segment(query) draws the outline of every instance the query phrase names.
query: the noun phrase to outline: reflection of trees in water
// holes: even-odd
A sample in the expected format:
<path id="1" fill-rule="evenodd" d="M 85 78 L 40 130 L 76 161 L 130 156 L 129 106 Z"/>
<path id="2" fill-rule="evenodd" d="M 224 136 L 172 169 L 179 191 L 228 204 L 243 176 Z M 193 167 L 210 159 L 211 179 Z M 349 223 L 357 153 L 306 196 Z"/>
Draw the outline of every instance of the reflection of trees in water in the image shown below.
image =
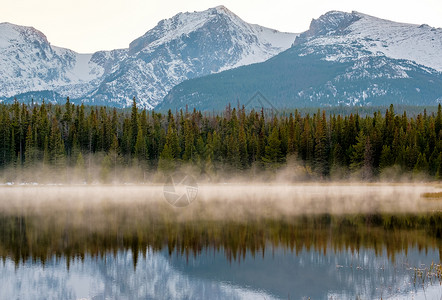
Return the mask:
<path id="1" fill-rule="evenodd" d="M 0 214 L 0 256 L 4 259 L 8 256 L 17 264 L 28 259 L 39 260 L 44 264 L 46 260 L 54 255 L 58 257 L 65 256 L 69 267 L 69 260 L 77 257 L 82 259 L 87 255 L 98 257 L 106 253 L 130 249 L 135 254 L 133 261 L 135 267 L 138 260 L 138 253 L 144 254 L 148 247 L 155 251 L 166 249 L 169 254 L 177 253 L 187 257 L 199 254 L 206 249 L 223 250 L 228 260 L 242 260 L 248 251 L 252 256 L 261 255 L 269 250 L 268 246 L 279 247 L 298 253 L 303 249 L 320 251 L 326 254 L 329 250 L 338 251 L 347 250 L 356 251 L 362 248 L 373 249 L 377 255 L 385 249 L 389 258 L 394 261 L 396 253 L 407 250 L 412 245 L 420 250 L 437 249 L 441 252 L 442 213 L 436 213 L 416 215 L 356 215 L 334 216 L 327 215 L 290 217 L 278 219 L 250 217 L 246 220 L 229 220 L 219 221 L 202 219 L 182 221 L 174 214 L 154 210 L 133 216 L 124 210 L 108 208 L 101 214 L 88 211 L 72 213 L 10 215 Z"/>

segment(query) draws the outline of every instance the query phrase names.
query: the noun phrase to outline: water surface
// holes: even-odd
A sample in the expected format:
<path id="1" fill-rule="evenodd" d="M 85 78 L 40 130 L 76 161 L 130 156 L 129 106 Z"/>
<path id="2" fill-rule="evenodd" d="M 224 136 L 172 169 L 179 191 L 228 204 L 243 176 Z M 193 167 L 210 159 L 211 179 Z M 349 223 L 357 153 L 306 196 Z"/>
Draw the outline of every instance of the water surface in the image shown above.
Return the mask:
<path id="1" fill-rule="evenodd" d="M 229 187 L 233 197 L 218 193 L 226 187 L 201 187 L 198 201 L 186 208 L 175 209 L 161 198 L 161 187 L 50 187 L 0 187 L 0 256 L 3 262 L 0 268 L 0 299 L 296 299 L 440 299 L 442 295 L 440 272 L 442 233 L 442 214 L 438 200 L 427 200 L 420 197 L 421 192 L 438 190 L 432 186 L 396 186 L 312 185 L 290 187 L 270 186 L 242 189 L 238 186 Z M 219 197 L 212 196 L 216 190 Z"/>

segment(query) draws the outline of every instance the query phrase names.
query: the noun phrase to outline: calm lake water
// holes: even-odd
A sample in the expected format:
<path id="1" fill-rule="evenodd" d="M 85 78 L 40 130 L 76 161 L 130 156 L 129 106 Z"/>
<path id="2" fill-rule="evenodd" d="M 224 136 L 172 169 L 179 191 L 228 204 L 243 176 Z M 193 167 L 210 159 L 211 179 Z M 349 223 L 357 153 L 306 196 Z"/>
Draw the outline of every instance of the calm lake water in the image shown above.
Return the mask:
<path id="1" fill-rule="evenodd" d="M 351 199 L 341 193 L 331 200 L 329 191 L 318 195 L 318 187 L 311 188 L 316 196 L 299 200 L 300 191 L 288 190 L 283 205 L 263 199 L 249 199 L 247 193 L 240 199 L 207 200 L 202 192 L 200 199 L 186 208 L 174 208 L 164 201 L 145 200 L 150 197 L 156 199 L 158 191 L 127 187 L 105 192 L 82 188 L 62 187 L 0 188 L 0 258 L 0 299 L 441 299 L 442 214 L 437 200 L 426 200 L 418 197 L 422 191 L 434 191 L 433 187 L 411 187 L 412 193 L 398 202 L 398 212 L 390 211 L 386 199 L 373 197 L 371 186 L 365 193 L 370 199 L 360 199 L 355 196 L 355 201 L 372 201 L 370 206 L 374 211 L 349 211 L 339 214 L 331 210 Z M 295 207 L 319 207 L 324 204 L 316 213 L 291 209 Z M 375 188 L 388 198 L 393 195 L 384 189 Z M 287 201 L 288 194 L 297 194 L 296 200 Z M 398 187 L 394 193 L 404 192 L 404 187 Z M 403 209 L 406 203 L 412 210 Z M 304 188 L 301 193 L 309 194 Z"/>

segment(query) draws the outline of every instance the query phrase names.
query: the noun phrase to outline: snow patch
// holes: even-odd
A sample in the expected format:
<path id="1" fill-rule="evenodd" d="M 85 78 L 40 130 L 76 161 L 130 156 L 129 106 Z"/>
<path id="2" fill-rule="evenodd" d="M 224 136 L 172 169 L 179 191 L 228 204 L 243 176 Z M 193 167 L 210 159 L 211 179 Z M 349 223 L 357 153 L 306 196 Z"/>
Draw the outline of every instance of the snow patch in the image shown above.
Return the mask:
<path id="1" fill-rule="evenodd" d="M 315 37 L 305 43 L 309 46 L 340 46 L 346 48 L 351 48 L 355 51 L 362 53 L 368 51 L 375 56 L 385 55 L 388 58 L 409 60 L 436 70 L 442 73 L 442 29 L 438 29 L 427 26 L 422 26 L 395 22 L 374 17 L 356 12 L 352 13 L 360 19 L 352 23 L 341 33 L 328 34 L 323 36 Z M 325 58 L 331 61 L 340 59 L 340 55 L 332 55 Z"/>

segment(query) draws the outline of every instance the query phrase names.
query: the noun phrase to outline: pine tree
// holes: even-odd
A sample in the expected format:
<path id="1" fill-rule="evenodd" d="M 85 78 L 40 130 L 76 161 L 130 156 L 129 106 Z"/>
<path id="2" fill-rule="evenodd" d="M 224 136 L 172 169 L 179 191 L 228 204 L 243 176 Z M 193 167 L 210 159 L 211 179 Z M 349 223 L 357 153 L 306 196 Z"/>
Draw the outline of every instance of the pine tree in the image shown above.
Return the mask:
<path id="1" fill-rule="evenodd" d="M 172 121 L 169 125 L 166 137 L 166 143 L 169 147 L 172 152 L 172 154 L 173 158 L 178 159 L 180 158 L 181 149 L 179 143 L 178 137 L 173 123 Z"/>
<path id="2" fill-rule="evenodd" d="M 345 154 L 340 144 L 338 143 L 334 146 L 332 154 L 332 165 L 336 167 L 340 167 L 344 166 L 345 162 Z"/>
<path id="3" fill-rule="evenodd" d="M 213 177 L 214 173 L 215 173 L 214 158 L 214 143 L 213 138 L 211 133 L 209 131 L 207 139 L 207 142 L 205 146 L 205 162 L 204 171 L 209 177 Z"/>
<path id="4" fill-rule="evenodd" d="M 31 126 L 28 126 L 27 134 L 26 136 L 25 155 L 25 168 L 29 168 L 28 169 L 34 165 L 36 158 L 36 150 L 34 144 L 34 139 L 32 134 L 32 130 Z"/>
<path id="5" fill-rule="evenodd" d="M 440 131 L 442 131 L 442 107 L 440 103 L 438 105 L 438 109 L 435 124 L 435 131 L 436 135 L 439 135 Z"/>
<path id="6" fill-rule="evenodd" d="M 193 130 L 192 131 L 190 120 L 185 120 L 183 130 L 184 128 L 184 147 L 183 160 L 186 161 L 192 161 L 194 157 L 194 153 L 196 152 L 195 141 Z"/>
<path id="7" fill-rule="evenodd" d="M 288 147 L 287 151 L 290 155 L 295 153 L 298 149 L 297 150 L 296 139 L 296 128 L 294 119 L 292 113 L 290 113 L 288 125 Z"/>
<path id="8" fill-rule="evenodd" d="M 49 140 L 49 151 L 50 151 L 49 155 L 50 155 L 51 162 L 55 170 L 61 170 L 65 168 L 66 166 L 66 159 L 65 152 L 64 143 L 61 137 L 61 133 L 60 133 L 56 119 L 54 117 L 51 133 Z"/>
<path id="9" fill-rule="evenodd" d="M 176 162 L 179 157 L 179 153 L 181 152 L 178 140 L 174 127 L 173 122 L 170 121 L 168 131 L 166 137 L 166 142 L 162 151 L 159 158 L 158 170 L 166 174 L 170 174 L 177 166 Z"/>
<path id="10" fill-rule="evenodd" d="M 72 118 L 72 110 L 70 102 L 69 97 L 67 97 L 65 105 L 65 111 L 62 120 L 63 128 L 62 132 L 62 136 L 65 141 L 67 141 L 67 146 L 65 143 L 65 145 L 69 151 L 68 152 L 70 153 L 72 145 L 69 140 L 68 137 L 71 128 Z"/>
<path id="11" fill-rule="evenodd" d="M 15 166 L 16 168 L 17 158 L 16 149 L 15 134 L 15 130 L 13 126 L 11 130 L 10 147 L 10 162 L 14 168 Z"/>
<path id="12" fill-rule="evenodd" d="M 405 167 L 407 171 L 412 171 L 418 160 L 420 152 L 419 153 L 418 147 L 416 143 L 413 143 L 413 145 L 410 145 L 406 147 L 405 152 Z"/>
<path id="13" fill-rule="evenodd" d="M 311 163 L 313 158 L 313 153 L 314 143 L 311 131 L 310 122 L 309 123 L 310 118 L 308 114 L 304 119 L 304 123 L 302 132 L 301 137 L 300 149 L 301 159 L 307 163 Z"/>
<path id="14" fill-rule="evenodd" d="M 240 169 L 240 157 L 238 141 L 234 134 L 229 134 L 227 140 L 227 154 L 226 159 L 229 166 L 236 170 Z"/>
<path id="15" fill-rule="evenodd" d="M 214 131 L 213 134 L 212 138 L 213 150 L 213 160 L 214 164 L 220 163 L 223 161 L 222 154 L 222 145 L 221 138 L 217 131 Z"/>
<path id="16" fill-rule="evenodd" d="M 365 142 L 364 153 L 363 178 L 368 179 L 372 178 L 373 174 L 373 161 L 374 161 L 372 145 L 369 137 L 367 137 Z"/>
<path id="17" fill-rule="evenodd" d="M 77 134 L 75 133 L 73 134 L 72 143 L 72 148 L 70 156 L 70 160 L 69 165 L 74 166 L 78 157 L 78 156 L 81 152 L 80 146 L 78 141 Z"/>
<path id="18" fill-rule="evenodd" d="M 116 134 L 114 134 L 113 141 L 109 151 L 108 155 L 111 161 L 114 175 L 114 181 L 116 181 L 117 177 L 117 167 L 120 162 L 120 152 L 118 140 Z"/>
<path id="19" fill-rule="evenodd" d="M 314 156 L 315 158 L 315 169 L 317 173 L 323 176 L 327 175 L 329 172 L 329 166 L 328 162 L 329 154 L 329 146 L 327 138 L 325 112 L 323 112 L 322 120 L 319 116 L 319 111 L 318 111 L 316 127 L 315 138 Z"/>
<path id="20" fill-rule="evenodd" d="M 141 126 L 139 126 L 136 142 L 135 147 L 135 158 L 141 161 L 143 161 L 147 160 L 147 153 L 146 144 L 144 139 L 143 132 Z"/>
<path id="21" fill-rule="evenodd" d="M 435 179 L 440 180 L 442 179 L 442 153 L 440 153 L 437 160 L 437 171 L 435 177 Z"/>
<path id="22" fill-rule="evenodd" d="M 428 163 L 426 158 L 424 154 L 420 153 L 419 154 L 419 155 L 415 165 L 413 169 L 413 173 L 424 173 L 428 172 Z"/>
<path id="23" fill-rule="evenodd" d="M 265 156 L 266 138 L 266 133 L 264 120 L 262 115 L 259 121 L 258 138 L 257 144 L 258 144 L 257 156 L 257 160 L 259 163 L 264 161 L 261 159 Z"/>
<path id="24" fill-rule="evenodd" d="M 169 174 L 174 171 L 176 166 L 175 161 L 172 150 L 168 143 L 166 143 L 160 155 L 160 158 L 158 164 L 158 171 L 165 173 L 165 174 Z"/>
<path id="25" fill-rule="evenodd" d="M 439 164 L 438 157 L 440 153 L 438 152 L 436 146 L 435 148 L 428 160 L 429 170 L 429 174 L 434 177 L 437 172 L 438 164 Z"/>
<path id="26" fill-rule="evenodd" d="M 249 159 L 247 148 L 247 144 L 246 135 L 243 126 L 241 126 L 239 130 L 238 141 L 239 162 L 239 169 L 245 170 L 248 167 Z"/>
<path id="27" fill-rule="evenodd" d="M 361 129 L 356 139 L 356 143 L 352 148 L 352 150 L 350 156 L 350 168 L 353 170 L 357 170 L 363 167 L 364 165 L 365 148 L 366 144 L 366 139 L 365 135 Z"/>
<path id="28" fill-rule="evenodd" d="M 10 131 L 11 128 L 10 123 L 9 116 L 5 107 L 3 106 L 2 105 L 2 110 L 0 113 L 0 167 L 5 167 L 10 163 L 11 159 L 11 148 L 10 140 L 11 136 Z"/>
<path id="29" fill-rule="evenodd" d="M 50 159 L 49 146 L 48 137 L 46 136 L 44 140 L 44 144 L 43 159 L 43 167 L 48 167 L 49 165 Z"/>
<path id="30" fill-rule="evenodd" d="M 46 108 L 46 105 L 43 99 L 43 102 L 40 108 L 38 119 L 37 130 L 38 128 L 38 146 L 39 148 L 44 150 L 45 145 L 45 141 L 48 137 L 50 133 L 50 124 L 48 116 L 48 112 Z"/>
<path id="31" fill-rule="evenodd" d="M 278 166 L 282 161 L 280 145 L 281 143 L 279 139 L 279 136 L 277 128 L 275 127 L 270 135 L 268 139 L 268 142 L 265 148 L 265 156 L 262 158 L 264 162 L 267 166 L 269 168 L 274 168 Z"/>
<path id="32" fill-rule="evenodd" d="M 130 125 L 131 131 L 130 152 L 133 153 L 135 152 L 135 145 L 137 140 L 138 130 L 138 111 L 135 97 L 133 97 L 132 111 L 131 112 Z"/>
<path id="33" fill-rule="evenodd" d="M 395 158 L 391 150 L 390 146 L 386 145 L 383 145 L 382 151 L 381 154 L 379 167 L 380 169 L 384 169 L 393 165 L 395 161 Z"/>

